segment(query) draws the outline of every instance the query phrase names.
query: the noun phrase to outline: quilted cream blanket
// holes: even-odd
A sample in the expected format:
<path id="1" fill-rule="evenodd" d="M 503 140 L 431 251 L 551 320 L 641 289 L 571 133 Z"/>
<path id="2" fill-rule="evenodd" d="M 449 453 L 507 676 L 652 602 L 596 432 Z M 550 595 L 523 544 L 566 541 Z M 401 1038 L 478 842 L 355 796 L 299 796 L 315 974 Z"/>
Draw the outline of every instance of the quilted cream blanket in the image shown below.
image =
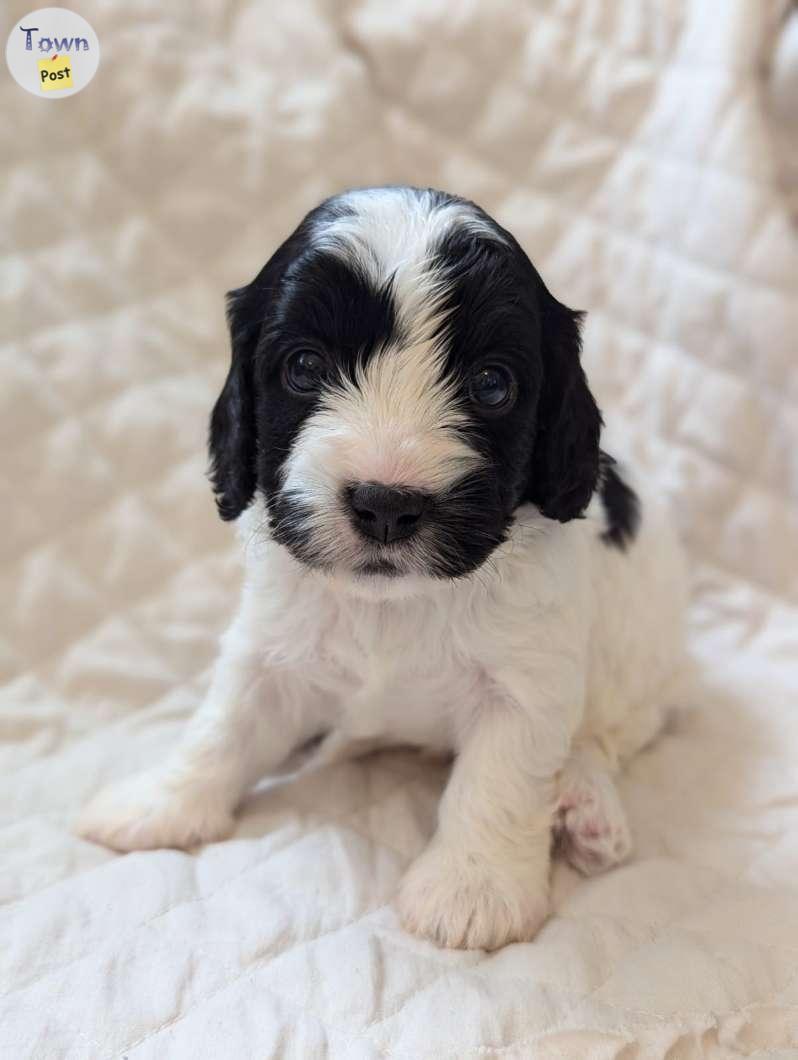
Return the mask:
<path id="1" fill-rule="evenodd" d="M 5 1060 L 215 1058 L 593 1058 L 796 1057 L 798 1040 L 798 243 L 780 183 L 762 85 L 785 5 L 775 0 L 390 0 L 232 0 L 174 4 L 71 1 L 97 30 L 103 54 L 95 81 L 73 98 L 44 102 L 3 79 L 0 298 L 0 669 L 0 1055 Z M 430 835 L 445 768 L 400 750 L 263 785 L 246 803 L 234 838 L 189 854 L 167 851 L 118 856 L 74 837 L 69 827 L 78 809 L 103 782 L 136 770 L 169 747 L 204 691 L 217 637 L 235 605 L 239 576 L 232 531 L 218 523 L 204 476 L 206 416 L 227 368 L 222 293 L 250 278 L 307 207 L 343 186 L 403 181 L 436 185 L 477 199 L 517 234 L 560 299 L 588 311 L 585 362 L 610 424 L 623 426 L 635 458 L 672 502 L 694 564 L 691 638 L 699 678 L 694 703 L 622 781 L 637 843 L 632 863 L 588 882 L 560 864 L 554 873 L 555 914 L 534 942 L 490 954 L 440 951 L 401 932 L 390 901 L 400 875 Z M 11 0 L 8 27 L 32 5 Z"/>

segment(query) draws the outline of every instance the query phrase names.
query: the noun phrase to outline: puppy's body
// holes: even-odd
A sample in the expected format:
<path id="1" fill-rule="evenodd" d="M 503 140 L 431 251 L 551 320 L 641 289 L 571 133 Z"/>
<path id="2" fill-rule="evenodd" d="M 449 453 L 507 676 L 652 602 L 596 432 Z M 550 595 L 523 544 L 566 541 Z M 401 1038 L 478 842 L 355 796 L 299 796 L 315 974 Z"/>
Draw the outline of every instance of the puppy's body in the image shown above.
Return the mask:
<path id="1" fill-rule="evenodd" d="M 498 669 L 540 672 L 553 656 L 557 658 L 557 699 L 570 703 L 568 717 L 558 716 L 550 752 L 556 759 L 572 741 L 601 743 L 613 768 L 656 734 L 664 707 L 674 703 L 672 687 L 678 687 L 684 584 L 681 552 L 665 515 L 652 498 L 633 540 L 621 550 L 605 539 L 609 520 L 598 493 L 584 519 L 554 528 L 531 507 L 520 511 L 508 541 L 497 549 L 480 577 L 440 582 L 369 578 L 352 584 L 333 575 L 313 576 L 285 550 L 259 535 L 265 516 L 256 504 L 239 521 L 247 574 L 241 612 L 227 637 L 248 640 L 253 629 L 261 631 L 256 647 L 266 666 L 295 671 L 300 715 L 318 718 L 318 724 L 303 722 L 301 737 L 325 736 L 316 753 L 323 758 L 360 741 L 421 746 L 440 752 L 457 751 L 474 717 L 496 691 L 491 682 Z M 545 726 L 536 732 L 536 755 L 544 753 Z"/>
<path id="2" fill-rule="evenodd" d="M 546 915 L 551 829 L 574 865 L 587 873 L 622 860 L 631 848 L 625 817 L 610 774 L 656 734 L 677 691 L 685 584 L 678 545 L 654 503 L 639 504 L 612 460 L 598 452 L 599 417 L 579 367 L 575 317 L 549 295 L 513 238 L 470 204 L 439 193 L 389 189 L 344 195 L 311 214 L 250 287 L 233 295 L 234 366 L 214 415 L 211 439 L 220 511 L 238 520 L 247 570 L 239 614 L 225 637 L 209 695 L 172 760 L 99 796 L 83 815 L 82 832 L 122 849 L 190 844 L 226 834 L 236 805 L 251 785 L 316 736 L 321 761 L 369 745 L 412 744 L 457 754 L 435 838 L 402 883 L 398 904 L 406 926 L 443 944 L 489 947 L 532 936 Z"/>

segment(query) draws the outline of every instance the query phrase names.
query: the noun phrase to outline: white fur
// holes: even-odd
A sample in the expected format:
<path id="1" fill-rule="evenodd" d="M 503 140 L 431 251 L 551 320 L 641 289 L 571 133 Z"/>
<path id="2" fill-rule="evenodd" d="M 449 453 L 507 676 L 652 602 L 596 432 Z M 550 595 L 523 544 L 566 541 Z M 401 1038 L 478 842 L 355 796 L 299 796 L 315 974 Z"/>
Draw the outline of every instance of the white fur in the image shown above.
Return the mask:
<path id="1" fill-rule="evenodd" d="M 402 323 L 416 333 L 424 331 L 435 311 L 440 294 L 439 279 L 430 267 L 430 252 L 440 240 L 454 229 L 463 228 L 500 243 L 501 238 L 496 229 L 487 223 L 468 202 L 453 201 L 436 205 L 433 193 L 402 187 L 358 189 L 339 197 L 340 203 L 351 208 L 353 213 L 322 224 L 317 231 L 315 241 L 318 246 L 357 261 L 378 289 L 390 280 Z"/>
<path id="2" fill-rule="evenodd" d="M 628 854 L 628 834 L 609 774 L 655 734 L 677 693 L 682 644 L 683 572 L 679 548 L 653 503 L 647 502 L 639 535 L 625 553 L 600 542 L 601 513 L 593 504 L 586 519 L 560 526 L 524 508 L 510 539 L 476 577 L 454 581 L 361 579 L 311 572 L 259 532 L 265 517 L 257 504 L 240 520 L 246 559 L 246 579 L 239 614 L 225 637 L 210 692 L 174 755 L 145 776 L 102 793 L 85 811 L 79 827 L 83 835 L 123 850 L 157 846 L 182 846 L 217 838 L 232 826 L 232 813 L 249 786 L 279 765 L 297 745 L 322 730 L 333 730 L 320 752 L 320 761 L 340 753 L 349 742 L 409 743 L 458 752 L 435 837 L 400 889 L 398 908 L 406 926 L 445 945 L 492 948 L 533 935 L 546 915 L 550 832 L 559 799 L 558 827 L 568 829 L 580 793 L 600 819 L 583 828 L 576 812 L 566 848 L 579 868 L 589 871 Z"/>
<path id="3" fill-rule="evenodd" d="M 350 483 L 375 482 L 441 494 L 483 461 L 456 429 L 466 419 L 452 399 L 450 386 L 441 377 L 439 356 L 432 341 L 422 340 L 396 349 L 388 348 L 365 364 L 354 383 L 344 381 L 326 396 L 319 411 L 307 420 L 296 440 L 283 471 L 282 490 L 308 510 L 307 529 L 311 533 L 314 553 L 320 560 L 350 565 L 362 556 L 362 542 L 353 527 L 341 491 Z M 409 572 L 417 560 L 423 563 L 427 546 L 434 544 L 434 530 L 426 528 L 396 562 Z"/>
<path id="4" fill-rule="evenodd" d="M 440 369 L 440 286 L 428 250 L 451 225 L 485 225 L 465 203 L 432 209 L 432 199 L 398 190 L 353 193 L 358 215 L 329 222 L 317 235 L 331 250 L 356 257 L 377 283 L 392 279 L 404 327 L 403 344 L 370 359 L 355 384 L 342 382 L 305 423 L 286 462 L 281 488 L 306 507 L 315 555 L 330 561 L 332 574 L 309 570 L 268 536 L 266 515 L 259 500 L 239 520 L 247 560 L 241 608 L 225 638 L 209 692 L 182 742 L 166 762 L 97 796 L 78 823 L 81 834 L 120 849 L 187 845 L 219 838 L 232 827 L 234 810 L 250 786 L 283 763 L 294 749 L 320 732 L 330 732 L 317 754 L 320 762 L 365 745 L 407 743 L 458 753 L 433 840 L 402 882 L 397 903 L 405 926 L 444 945 L 492 948 L 534 935 L 547 914 L 550 841 L 553 827 L 572 863 L 585 872 L 608 866 L 630 853 L 628 826 L 610 775 L 656 733 L 677 692 L 685 585 L 679 548 L 655 504 L 644 500 L 642 529 L 625 552 L 601 542 L 602 508 L 595 499 L 586 518 L 561 525 L 542 518 L 532 506 L 519 510 L 511 536 L 472 577 L 443 582 L 424 576 L 424 553 L 444 545 L 423 528 L 397 555 L 403 578 L 361 577 L 354 572 L 363 549 L 341 505 L 346 483 L 372 481 L 441 493 L 481 460 L 455 429 L 461 415 Z"/>
<path id="5" fill-rule="evenodd" d="M 374 482 L 440 495 L 481 464 L 483 458 L 467 444 L 458 429 L 467 420 L 457 399 L 455 381 L 444 378 L 445 316 L 441 306 L 448 289 L 445 275 L 436 267 L 434 250 L 443 235 L 463 226 L 494 240 L 500 238 L 470 204 L 459 202 L 436 204 L 433 194 L 404 188 L 360 189 L 340 197 L 340 203 L 356 212 L 319 223 L 313 244 L 358 263 L 377 289 L 390 282 L 401 325 L 401 334 L 360 367 L 354 380 L 343 378 L 325 395 L 320 409 L 306 421 L 283 468 L 282 490 L 305 509 L 314 554 L 319 560 L 350 566 L 362 557 L 362 541 L 352 527 L 341 490 L 351 483 Z M 440 551 L 445 543 L 436 539 L 434 528 L 426 527 L 396 563 L 407 574 L 424 565 L 430 550 Z"/>
<path id="6" fill-rule="evenodd" d="M 555 838 L 570 863 L 585 875 L 592 875 L 625 860 L 631 852 L 632 844 L 628 823 L 618 792 L 606 767 L 601 761 L 597 747 L 575 749 L 560 776 L 558 797 L 553 825 Z"/>

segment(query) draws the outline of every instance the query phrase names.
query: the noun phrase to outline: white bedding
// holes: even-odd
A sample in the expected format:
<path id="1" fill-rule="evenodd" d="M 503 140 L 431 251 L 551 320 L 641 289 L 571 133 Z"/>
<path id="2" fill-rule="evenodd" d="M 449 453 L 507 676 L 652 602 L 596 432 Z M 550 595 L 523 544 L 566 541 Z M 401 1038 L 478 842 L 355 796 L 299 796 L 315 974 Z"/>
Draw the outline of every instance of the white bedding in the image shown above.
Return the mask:
<path id="1" fill-rule="evenodd" d="M 103 54 L 95 82 L 77 97 L 45 104 L 4 79 L 0 349 L 0 664 L 5 678 L 0 729 L 0 1053 L 2 1058 L 395 1057 L 609 1058 L 798 1056 L 798 243 L 775 170 L 759 75 L 775 43 L 781 3 L 768 0 L 509 0 L 488 4 L 411 0 L 77 4 L 98 32 Z M 444 767 L 401 751 L 337 766 L 253 794 L 232 839 L 191 854 L 165 851 L 119 857 L 72 836 L 70 820 L 103 781 L 134 770 L 169 746 L 204 690 L 217 636 L 234 606 L 239 575 L 230 530 L 217 522 L 203 473 L 206 415 L 227 368 L 222 292 L 252 277 L 276 242 L 320 196 L 348 185 L 408 180 L 471 195 L 517 233 L 559 297 L 589 311 L 585 360 L 609 422 L 626 424 L 638 459 L 672 499 L 695 565 L 691 638 L 702 682 L 691 712 L 633 766 L 623 783 L 638 847 L 633 863 L 588 883 L 560 864 L 555 871 L 556 912 L 536 941 L 491 955 L 439 951 L 400 932 L 390 900 L 400 874 L 431 832 Z M 32 4 L 11 2 L 8 25 Z"/>

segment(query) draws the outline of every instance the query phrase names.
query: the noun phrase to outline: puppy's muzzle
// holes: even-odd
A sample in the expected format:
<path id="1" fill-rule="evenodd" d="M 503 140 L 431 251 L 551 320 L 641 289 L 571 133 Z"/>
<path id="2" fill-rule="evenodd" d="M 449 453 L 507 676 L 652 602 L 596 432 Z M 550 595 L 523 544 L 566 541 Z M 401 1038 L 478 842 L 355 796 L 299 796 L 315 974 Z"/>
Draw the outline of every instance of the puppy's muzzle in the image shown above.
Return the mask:
<path id="1" fill-rule="evenodd" d="M 364 483 L 350 487 L 347 496 L 353 525 L 362 536 L 384 545 L 409 539 L 417 533 L 423 523 L 428 503 L 427 495 L 419 491 L 373 483 Z"/>

